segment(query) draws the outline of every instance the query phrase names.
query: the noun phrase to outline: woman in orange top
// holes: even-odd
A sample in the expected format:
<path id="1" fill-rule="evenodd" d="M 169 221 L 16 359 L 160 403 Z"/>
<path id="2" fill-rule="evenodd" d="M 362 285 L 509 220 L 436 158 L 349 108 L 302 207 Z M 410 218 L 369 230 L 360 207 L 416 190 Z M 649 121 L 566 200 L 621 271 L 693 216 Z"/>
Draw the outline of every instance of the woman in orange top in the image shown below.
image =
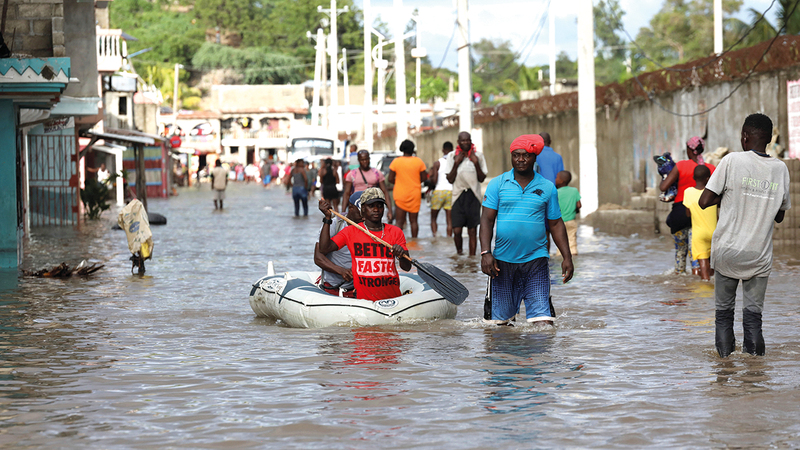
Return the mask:
<path id="1" fill-rule="evenodd" d="M 405 224 L 407 213 L 409 218 L 412 238 L 416 238 L 419 230 L 418 217 L 421 201 L 421 183 L 427 180 L 426 166 L 420 158 L 413 156 L 415 145 L 409 140 L 404 140 L 399 147 L 404 156 L 393 159 L 391 164 L 388 179 L 390 183 L 394 183 L 395 220 L 398 228 L 403 229 Z"/>

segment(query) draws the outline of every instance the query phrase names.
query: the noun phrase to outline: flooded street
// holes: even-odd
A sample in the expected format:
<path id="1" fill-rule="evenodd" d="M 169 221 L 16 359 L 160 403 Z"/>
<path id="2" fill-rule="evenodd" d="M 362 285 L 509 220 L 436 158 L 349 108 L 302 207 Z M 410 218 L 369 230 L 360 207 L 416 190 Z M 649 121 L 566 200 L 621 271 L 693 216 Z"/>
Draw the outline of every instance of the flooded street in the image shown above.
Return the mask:
<path id="1" fill-rule="evenodd" d="M 553 286 L 553 300 L 559 316 L 555 332 L 528 327 L 485 327 L 481 322 L 486 276 L 479 273 L 479 258 L 455 257 L 451 238 L 431 238 L 427 205 L 420 212 L 420 238 L 408 244 L 413 256 L 450 272 L 472 292 L 454 320 L 400 327 L 292 329 L 255 316 L 247 302 L 251 284 L 266 274 L 268 261 L 273 260 L 276 271 L 313 269 L 313 247 L 322 221 L 315 202 L 310 203 L 310 218 L 294 218 L 291 198 L 283 189 L 229 184 L 224 212 L 214 212 L 210 187 L 184 189 L 170 200 L 149 200 L 150 210 L 167 216 L 168 226 L 153 226 L 154 254 L 145 276 L 131 275 L 125 234 L 110 227 L 117 217 L 112 211 L 81 229 L 36 229 L 28 246 L 24 268 L 37 269 L 63 262 L 101 261 L 107 266 L 89 278 L 53 279 L 17 278 L 15 273 L 0 274 L 0 442 L 4 448 L 205 449 L 262 448 L 455 449 L 600 447 L 605 448 L 800 447 L 800 423 L 795 416 L 800 399 L 800 350 L 798 300 L 800 254 L 777 254 L 764 311 L 765 358 L 736 353 L 723 361 L 715 353 L 713 286 L 694 277 L 665 275 L 673 265 L 672 238 L 607 236 L 581 226 L 575 278 L 566 286 Z M 741 300 L 739 296 L 735 331 L 741 343 Z M 560 267 L 556 263 L 551 277 L 560 279 Z"/>

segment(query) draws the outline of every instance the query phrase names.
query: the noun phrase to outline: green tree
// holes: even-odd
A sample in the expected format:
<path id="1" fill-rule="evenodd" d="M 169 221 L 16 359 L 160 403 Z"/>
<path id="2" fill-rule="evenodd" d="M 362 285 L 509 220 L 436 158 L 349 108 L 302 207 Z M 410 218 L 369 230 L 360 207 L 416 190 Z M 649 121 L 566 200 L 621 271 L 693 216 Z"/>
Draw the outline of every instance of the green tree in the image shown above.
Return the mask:
<path id="1" fill-rule="evenodd" d="M 315 57 L 314 43 L 306 37 L 306 32 L 316 33 L 317 28 L 323 28 L 326 35 L 330 32 L 329 24 L 331 20 L 327 14 L 317 11 L 317 6 L 322 5 L 325 9 L 330 4 L 320 0 L 274 0 L 274 5 L 267 21 L 261 25 L 270 31 L 261 45 L 269 47 L 272 51 L 296 56 L 302 60 L 313 62 Z M 349 12 L 337 15 L 337 35 L 339 47 L 339 55 L 341 55 L 341 48 L 356 49 L 363 47 L 363 13 L 354 4 L 351 0 L 337 0 L 337 8 L 342 9 L 347 5 Z M 313 63 L 309 72 L 313 75 Z"/>
<path id="2" fill-rule="evenodd" d="M 127 42 L 129 53 L 148 48 L 152 50 L 132 59 L 137 70 L 143 70 L 146 64 L 162 64 L 171 65 L 177 63 L 188 65 L 196 50 L 204 43 L 205 31 L 193 21 L 193 15 L 177 11 L 170 8 L 171 3 L 161 0 L 150 1 L 144 0 L 118 0 L 109 5 L 110 24 L 114 28 L 118 28 L 139 39 Z"/>
<path id="3" fill-rule="evenodd" d="M 785 27 L 784 33 L 788 35 L 793 35 L 800 34 L 800 4 L 800 0 L 778 0 L 779 8 L 777 14 L 779 28 L 786 26 Z"/>
<path id="4" fill-rule="evenodd" d="M 749 9 L 750 21 L 749 23 L 736 19 L 730 19 L 730 28 L 738 38 L 745 37 L 737 47 L 738 48 L 748 47 L 774 38 L 783 27 L 783 34 L 792 35 L 800 33 L 800 0 L 779 0 L 776 13 L 777 19 L 777 26 L 773 26 L 767 19 L 762 17 L 763 13 L 752 8 Z"/>
<path id="5" fill-rule="evenodd" d="M 737 41 L 742 38 L 741 42 L 735 48 L 743 48 L 752 46 L 773 38 L 777 35 L 777 31 L 767 19 L 763 17 L 763 13 L 750 7 L 749 12 L 751 19 L 750 23 L 745 22 L 735 18 L 728 19 L 728 27 L 736 37 Z"/>
<path id="6" fill-rule="evenodd" d="M 594 8 L 595 28 L 595 45 L 597 50 L 595 60 L 595 77 L 597 84 L 605 84 L 622 81 L 627 76 L 627 55 L 630 45 L 618 33 L 622 28 L 621 20 L 625 13 L 620 7 L 618 0 L 600 0 Z"/>
<path id="7" fill-rule="evenodd" d="M 217 44 L 206 43 L 198 50 L 191 63 L 197 68 L 203 70 L 232 69 L 237 71 L 243 75 L 245 84 L 296 84 L 302 82 L 305 78 L 302 73 L 302 66 L 296 58 L 287 55 L 268 53 L 268 49 L 264 48 L 253 47 L 242 49 L 237 49 Z"/>
<path id="8" fill-rule="evenodd" d="M 161 92 L 165 105 L 173 105 L 174 87 L 174 68 L 162 66 L 150 65 L 144 68 L 140 75 L 146 83 L 155 87 Z M 202 99 L 202 93 L 199 88 L 190 87 L 187 82 L 190 76 L 188 72 L 184 71 L 179 71 L 180 76 L 178 88 L 178 95 L 181 107 L 185 109 L 199 109 Z"/>
<path id="9" fill-rule="evenodd" d="M 272 2 L 265 2 L 258 0 L 195 0 L 193 11 L 198 23 L 206 29 L 235 32 L 242 36 L 242 46 L 258 46 L 264 37 L 269 21 L 269 16 L 272 10 Z"/>
<path id="10" fill-rule="evenodd" d="M 651 59 L 664 66 L 672 65 L 707 56 L 713 53 L 713 0 L 666 0 L 660 11 L 654 15 L 650 22 L 650 26 L 641 29 L 637 36 L 637 41 Z M 724 14 L 729 16 L 738 11 L 742 4 L 742 0 L 723 0 L 723 8 Z M 724 29 L 724 41 L 731 44 L 736 37 L 732 29 Z M 655 64 L 648 62 L 647 68 L 652 69 L 656 68 Z"/>
<path id="11" fill-rule="evenodd" d="M 566 52 L 562 51 L 557 55 L 556 62 L 556 73 L 557 79 L 569 79 L 573 80 L 577 79 L 577 60 L 572 60 Z"/>
<path id="12" fill-rule="evenodd" d="M 437 98 L 446 99 L 448 94 L 448 85 L 444 80 L 438 77 L 430 77 L 428 78 L 423 78 L 421 82 L 420 93 L 421 100 L 428 101 L 431 103 L 432 119 L 432 128 L 436 129 L 437 120 L 436 119 L 435 102 Z"/>

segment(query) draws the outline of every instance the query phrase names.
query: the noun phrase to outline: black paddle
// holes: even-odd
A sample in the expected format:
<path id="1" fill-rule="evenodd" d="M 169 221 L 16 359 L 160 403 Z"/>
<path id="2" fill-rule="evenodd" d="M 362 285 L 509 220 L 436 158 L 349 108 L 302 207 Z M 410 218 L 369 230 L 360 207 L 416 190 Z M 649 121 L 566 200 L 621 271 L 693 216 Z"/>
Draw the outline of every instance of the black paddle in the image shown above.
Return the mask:
<path id="1" fill-rule="evenodd" d="M 451 276 L 440 269 L 428 263 L 422 263 L 404 254 L 403 256 L 413 264 L 418 270 L 420 277 L 438 293 L 443 296 L 446 300 L 456 305 L 462 304 L 469 295 L 469 291 L 459 282 Z M 355 226 L 377 242 L 391 249 L 392 245 L 375 236 L 364 228 L 360 227 L 353 221 L 331 209 L 332 213 L 344 220 L 349 224 Z"/>

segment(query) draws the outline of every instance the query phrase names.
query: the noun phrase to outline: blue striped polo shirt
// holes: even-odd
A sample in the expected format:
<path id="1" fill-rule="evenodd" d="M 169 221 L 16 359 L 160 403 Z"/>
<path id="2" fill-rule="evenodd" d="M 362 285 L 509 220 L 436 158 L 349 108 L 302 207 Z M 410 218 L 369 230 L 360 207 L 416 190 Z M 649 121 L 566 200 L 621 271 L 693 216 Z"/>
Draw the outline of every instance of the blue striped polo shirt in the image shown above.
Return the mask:
<path id="1" fill-rule="evenodd" d="M 483 206 L 497 211 L 495 243 L 493 254 L 497 260 L 512 263 L 524 263 L 540 257 L 549 257 L 545 227 L 545 218 L 552 220 L 562 218 L 555 185 L 536 172 L 532 181 L 523 189 L 514 178 L 513 169 L 491 180 L 485 192 Z"/>

